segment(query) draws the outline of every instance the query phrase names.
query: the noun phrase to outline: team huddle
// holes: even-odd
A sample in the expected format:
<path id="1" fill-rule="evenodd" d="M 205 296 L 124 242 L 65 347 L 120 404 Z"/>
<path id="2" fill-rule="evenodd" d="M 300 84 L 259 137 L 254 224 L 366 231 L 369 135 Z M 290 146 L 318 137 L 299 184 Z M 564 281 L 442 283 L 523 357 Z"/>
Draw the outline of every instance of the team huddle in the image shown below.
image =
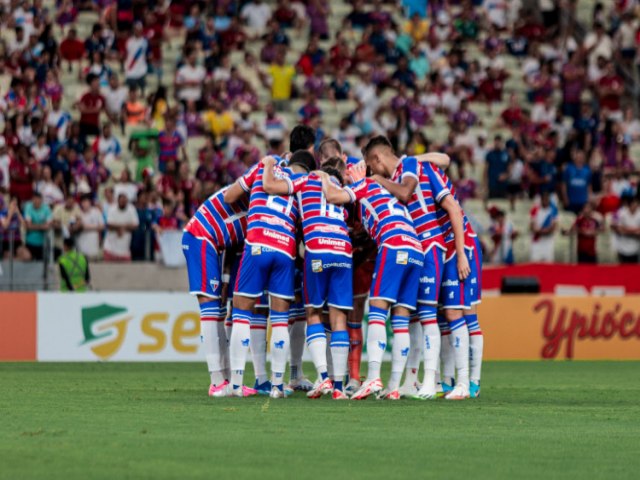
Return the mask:
<path id="1" fill-rule="evenodd" d="M 456 197 L 455 189 L 444 172 L 449 164 L 448 156 L 436 152 L 398 158 L 386 137 L 373 137 L 362 151 L 363 160 L 345 157 L 338 141 L 326 138 L 318 147 L 319 166 L 314 155 L 315 132 L 308 126 L 296 126 L 291 133 L 290 154 L 283 158 L 268 155 L 231 185 L 215 193 L 201 205 L 184 230 L 183 249 L 187 262 L 190 292 L 199 299 L 202 337 L 211 380 L 210 397 L 266 395 L 283 399 L 294 390 L 305 390 L 309 399 L 331 394 L 334 400 L 376 398 L 395 400 L 402 398 L 460 400 L 479 396 L 483 338 L 477 317 L 477 305 L 480 301 L 482 253 L 479 242 Z M 381 378 L 381 366 L 388 342 L 386 325 L 389 317 L 392 326 L 391 373 L 385 388 Z M 368 369 L 365 381 L 359 381 L 363 342 L 362 323 L 368 298 L 367 347 Z M 305 341 L 318 376 L 313 384 L 303 375 L 302 359 Z M 256 378 L 253 389 L 244 385 L 244 371 L 250 350 Z M 268 321 L 270 325 L 271 378 L 266 369 Z M 285 384 L 286 364 L 290 362 L 290 382 Z M 424 362 L 424 377 L 418 380 L 419 363 Z"/>

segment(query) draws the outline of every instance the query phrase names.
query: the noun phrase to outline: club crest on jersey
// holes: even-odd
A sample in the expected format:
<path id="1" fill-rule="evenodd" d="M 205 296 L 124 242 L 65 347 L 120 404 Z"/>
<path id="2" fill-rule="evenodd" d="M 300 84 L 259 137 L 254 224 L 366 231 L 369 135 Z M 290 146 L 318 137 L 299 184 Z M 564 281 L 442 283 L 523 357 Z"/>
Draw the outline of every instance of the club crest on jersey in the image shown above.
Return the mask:
<path id="1" fill-rule="evenodd" d="M 251 246 L 251 254 L 254 255 L 261 255 L 262 252 L 261 247 L 262 246 Z"/>
<path id="2" fill-rule="evenodd" d="M 217 280 L 214 279 L 210 280 L 210 284 L 214 292 L 215 291 L 219 288 L 220 282 Z"/>
<path id="3" fill-rule="evenodd" d="M 408 264 L 408 259 L 409 257 L 408 252 L 404 251 L 398 251 L 396 255 L 396 262 L 397 264 L 406 265 Z"/>
<path id="4" fill-rule="evenodd" d="M 322 272 L 323 270 L 322 260 L 312 260 L 311 264 L 312 268 L 312 272 L 317 273 Z"/>

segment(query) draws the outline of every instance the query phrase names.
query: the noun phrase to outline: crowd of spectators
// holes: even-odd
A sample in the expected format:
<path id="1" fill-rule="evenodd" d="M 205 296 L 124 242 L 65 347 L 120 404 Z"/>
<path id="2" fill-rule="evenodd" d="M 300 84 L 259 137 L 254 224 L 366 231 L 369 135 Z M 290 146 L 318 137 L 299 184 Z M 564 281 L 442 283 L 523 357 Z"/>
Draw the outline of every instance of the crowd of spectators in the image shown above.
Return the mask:
<path id="1" fill-rule="evenodd" d="M 130 0 L 60 0 L 53 11 L 43 7 L 41 0 L 13 0 L 0 6 L 0 168 L 2 252 L 23 260 L 44 258 L 48 247 L 59 253 L 64 238 L 75 236 L 78 248 L 89 258 L 116 261 L 151 259 L 158 248 L 154 237 L 166 230 L 179 229 L 206 196 L 237 178 L 264 153 L 284 154 L 289 129 L 298 121 L 316 129 L 318 143 L 328 135 L 340 141 L 347 154 L 356 156 L 369 135 L 386 134 L 400 153 L 417 154 L 431 149 L 447 152 L 453 160 L 451 172 L 461 199 L 508 199 L 512 211 L 523 198 L 535 199 L 531 219 L 532 259 L 554 260 L 545 240 L 560 228 L 548 218 L 562 209 L 575 214 L 578 236 L 585 218 L 596 218 L 598 232 L 609 217 L 622 260 L 638 259 L 640 237 L 634 145 L 640 138 L 640 122 L 625 86 L 625 78 L 640 65 L 639 5 L 635 0 L 617 1 L 612 8 L 597 4 L 583 40 L 560 13 L 575 11 L 576 1 L 466 0 L 352 0 L 347 15 L 336 18 L 329 0 L 234 0 L 169 2 Z M 496 262 L 513 262 L 510 244 L 518 235 L 504 210 L 490 211 L 493 244 L 486 257 Z M 80 29 L 80 14 L 96 23 Z M 177 59 L 167 64 L 168 52 Z"/>

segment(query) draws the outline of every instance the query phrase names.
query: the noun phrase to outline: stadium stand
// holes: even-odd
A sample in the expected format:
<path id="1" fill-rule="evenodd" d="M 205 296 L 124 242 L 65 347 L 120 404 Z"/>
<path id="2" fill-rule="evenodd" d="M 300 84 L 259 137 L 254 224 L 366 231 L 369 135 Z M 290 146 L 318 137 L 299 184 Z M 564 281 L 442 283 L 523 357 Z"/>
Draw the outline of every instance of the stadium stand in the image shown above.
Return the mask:
<path id="1" fill-rule="evenodd" d="M 203 198 L 240 175 L 265 152 L 282 153 L 287 149 L 286 133 L 299 121 L 315 127 L 319 137 L 336 136 L 352 156 L 372 133 L 387 134 L 399 152 L 410 154 L 439 149 L 452 157 L 451 175 L 486 249 L 485 258 L 493 263 L 526 262 L 539 235 L 530 233 L 531 218 L 542 225 L 558 214 L 552 259 L 559 262 L 583 260 L 597 237 L 597 261 L 638 260 L 637 207 L 637 161 L 640 133 L 633 79 L 637 78 L 638 4 L 631 0 L 604 6 L 593 1 L 577 2 L 474 0 L 428 2 L 343 1 L 311 0 L 183 2 L 65 1 L 56 3 L 23 0 L 2 5 L 0 57 L 0 111 L 2 115 L 0 161 L 3 256 L 26 262 L 57 256 L 64 236 L 75 236 L 80 250 L 96 262 L 157 260 L 164 233 L 178 231 Z M 549 192 L 551 207 L 539 206 L 543 192 Z M 583 213 L 585 202 L 594 204 L 594 213 Z"/>

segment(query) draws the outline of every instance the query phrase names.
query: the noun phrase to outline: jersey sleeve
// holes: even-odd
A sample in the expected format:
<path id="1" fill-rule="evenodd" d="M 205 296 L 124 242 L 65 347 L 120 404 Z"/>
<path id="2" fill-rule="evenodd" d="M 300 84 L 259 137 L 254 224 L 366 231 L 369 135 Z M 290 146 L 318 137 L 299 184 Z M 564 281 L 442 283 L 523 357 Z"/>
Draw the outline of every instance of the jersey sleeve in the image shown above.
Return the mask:
<path id="1" fill-rule="evenodd" d="M 368 185 L 366 179 L 362 179 L 357 182 L 349 186 L 345 186 L 344 189 L 349 195 L 351 199 L 351 203 L 354 203 L 359 200 L 365 197 L 366 193 L 368 189 Z"/>
<path id="2" fill-rule="evenodd" d="M 424 171 L 427 175 L 429 179 L 435 201 L 439 203 L 448 195 L 451 193 L 447 185 L 447 181 L 445 175 L 438 167 L 428 162 L 425 166 Z"/>
<path id="3" fill-rule="evenodd" d="M 307 183 L 308 179 L 308 174 L 295 174 L 284 178 L 288 181 L 289 187 L 289 194 L 295 194 L 301 191 Z"/>
<path id="4" fill-rule="evenodd" d="M 260 162 L 252 167 L 242 176 L 237 180 L 243 190 L 248 193 L 250 190 L 258 175 L 261 166 Z"/>
<path id="5" fill-rule="evenodd" d="M 417 161 L 416 157 L 406 157 L 402 159 L 402 172 L 400 178 L 401 183 L 405 178 L 412 177 L 419 181 L 418 161 Z"/>

